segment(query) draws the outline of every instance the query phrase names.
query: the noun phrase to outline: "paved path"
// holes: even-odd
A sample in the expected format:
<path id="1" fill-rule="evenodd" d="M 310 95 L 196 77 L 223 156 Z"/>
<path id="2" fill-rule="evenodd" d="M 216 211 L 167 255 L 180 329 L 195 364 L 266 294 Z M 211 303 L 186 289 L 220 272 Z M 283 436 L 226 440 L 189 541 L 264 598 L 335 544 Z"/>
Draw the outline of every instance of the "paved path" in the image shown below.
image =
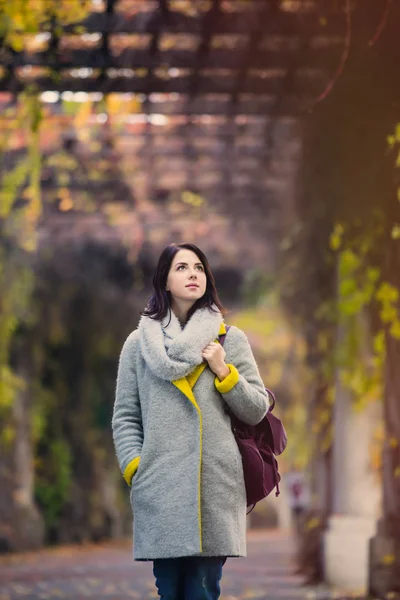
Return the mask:
<path id="1" fill-rule="evenodd" d="M 31 553 L 0 557 L 0 600 L 64 600 L 127 600 L 131 599 L 150 600 L 158 597 L 155 589 L 151 563 L 132 563 L 130 541 L 96 546 L 71 546 Z M 301 578 L 292 574 L 291 558 L 293 550 L 291 539 L 287 534 L 275 531 L 255 531 L 248 534 L 248 559 L 228 559 L 224 571 L 221 600 L 327 600 L 331 596 L 322 591 L 303 587 Z"/>

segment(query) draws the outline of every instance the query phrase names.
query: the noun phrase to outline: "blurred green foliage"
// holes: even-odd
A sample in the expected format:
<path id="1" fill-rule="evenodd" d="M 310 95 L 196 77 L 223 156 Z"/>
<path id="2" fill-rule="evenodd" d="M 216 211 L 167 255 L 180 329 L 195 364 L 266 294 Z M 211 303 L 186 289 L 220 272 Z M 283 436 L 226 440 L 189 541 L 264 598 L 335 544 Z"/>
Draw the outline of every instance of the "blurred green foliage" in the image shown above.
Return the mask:
<path id="1" fill-rule="evenodd" d="M 71 481 L 72 483 L 72 457 L 70 447 L 68 441 L 64 439 L 59 438 L 52 441 L 48 444 L 39 443 L 37 450 L 35 474 L 35 493 L 36 499 L 42 511 L 46 528 L 46 530 L 52 529 L 58 524 L 61 513 L 69 496 Z M 43 446 L 43 456 L 41 456 L 42 444 Z"/>

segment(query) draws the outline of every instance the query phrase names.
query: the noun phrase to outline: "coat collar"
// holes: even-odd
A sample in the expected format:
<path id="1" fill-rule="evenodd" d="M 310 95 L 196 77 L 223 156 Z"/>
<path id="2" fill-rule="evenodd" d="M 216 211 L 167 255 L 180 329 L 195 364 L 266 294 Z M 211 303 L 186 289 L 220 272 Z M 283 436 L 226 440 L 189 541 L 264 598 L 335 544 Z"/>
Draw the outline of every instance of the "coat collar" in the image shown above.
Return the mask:
<path id="1" fill-rule="evenodd" d="M 222 313 L 214 306 L 214 310 L 204 308 L 196 310 L 183 329 L 172 310 L 162 322 L 143 316 L 139 324 L 139 336 L 142 355 L 150 370 L 159 377 L 168 381 L 174 381 L 189 375 L 195 368 L 203 363 L 202 349 L 218 337 L 223 322 Z"/>
<path id="2" fill-rule="evenodd" d="M 197 407 L 197 403 L 194 396 L 193 389 L 197 381 L 203 372 L 207 365 L 205 361 L 199 365 L 187 376 L 171 382 Z M 220 336 L 226 334 L 226 327 L 224 322 L 222 322 L 218 334 Z"/>

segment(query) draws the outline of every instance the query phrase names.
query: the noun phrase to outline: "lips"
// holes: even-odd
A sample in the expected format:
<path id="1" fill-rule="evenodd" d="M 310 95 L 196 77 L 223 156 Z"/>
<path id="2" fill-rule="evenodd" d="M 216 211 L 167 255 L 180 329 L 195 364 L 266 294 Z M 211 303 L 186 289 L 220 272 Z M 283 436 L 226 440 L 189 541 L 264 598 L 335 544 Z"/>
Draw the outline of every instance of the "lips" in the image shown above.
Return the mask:
<path id="1" fill-rule="evenodd" d="M 189 288 L 193 288 L 197 289 L 199 286 L 195 284 L 191 284 L 185 287 Z"/>

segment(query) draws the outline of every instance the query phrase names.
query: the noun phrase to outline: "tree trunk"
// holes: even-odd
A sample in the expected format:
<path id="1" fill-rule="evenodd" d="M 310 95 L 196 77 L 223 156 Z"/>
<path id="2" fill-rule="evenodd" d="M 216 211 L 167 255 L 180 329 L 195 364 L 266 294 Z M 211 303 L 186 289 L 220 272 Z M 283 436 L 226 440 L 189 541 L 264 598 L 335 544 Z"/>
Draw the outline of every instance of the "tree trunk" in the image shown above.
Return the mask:
<path id="1" fill-rule="evenodd" d="M 11 441 L 5 445 L 0 454 L 0 552 L 28 550 L 38 548 L 43 544 L 44 536 L 44 527 L 42 519 L 35 505 L 33 497 L 34 466 L 31 424 L 32 420 L 32 400 L 30 383 L 32 371 L 32 366 L 29 353 L 26 344 L 18 343 L 15 355 L 17 367 L 16 372 L 25 382 L 25 388 L 17 393 L 12 408 L 11 419 L 7 426 L 12 428 L 13 435 Z"/>

